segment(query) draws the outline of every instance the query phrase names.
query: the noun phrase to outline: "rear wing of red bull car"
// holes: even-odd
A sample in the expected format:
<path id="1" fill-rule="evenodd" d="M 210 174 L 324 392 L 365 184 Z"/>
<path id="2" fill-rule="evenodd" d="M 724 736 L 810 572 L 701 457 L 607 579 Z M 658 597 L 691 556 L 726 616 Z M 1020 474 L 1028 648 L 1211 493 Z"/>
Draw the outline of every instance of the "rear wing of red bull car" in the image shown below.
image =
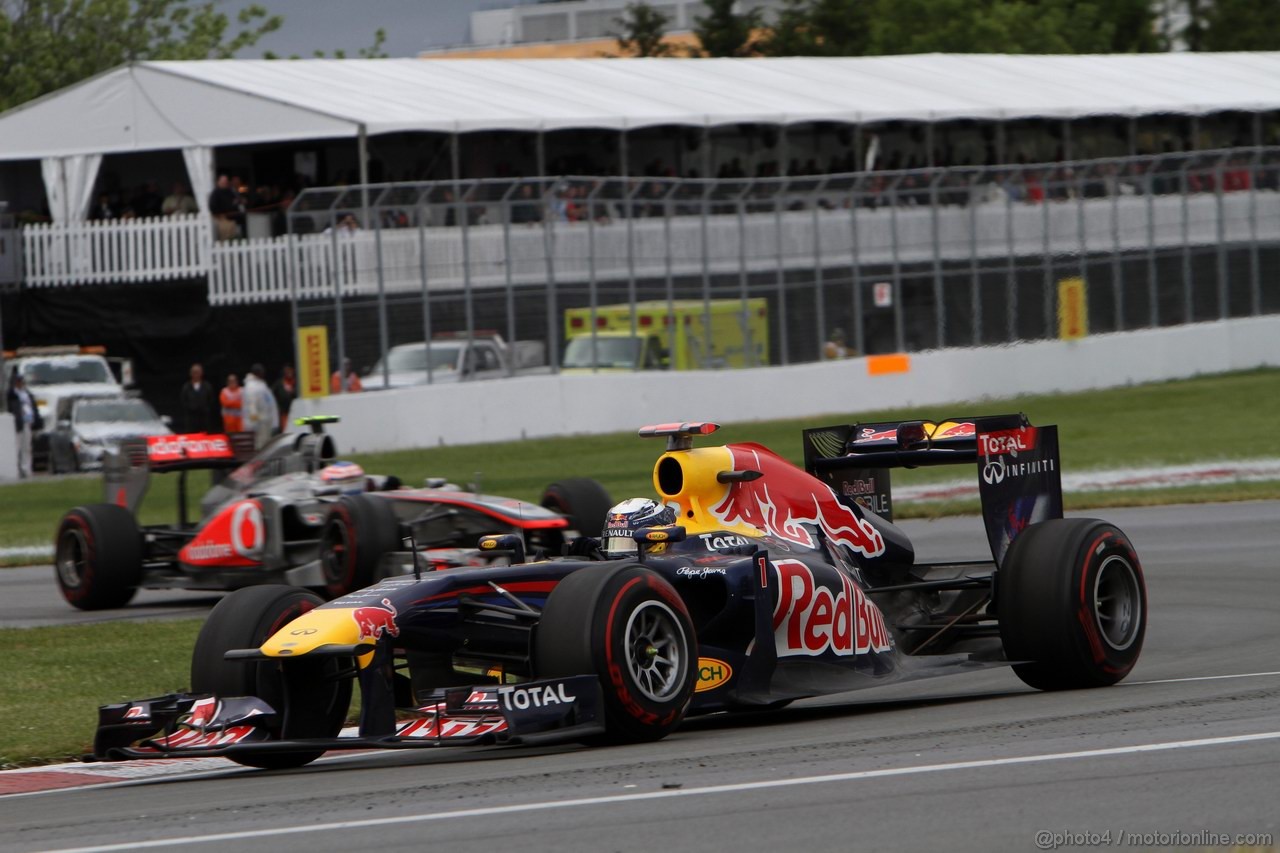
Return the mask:
<path id="1" fill-rule="evenodd" d="M 1063 515 L 1057 426 L 1033 427 L 1023 413 L 926 421 L 878 422 L 805 429 L 803 439 L 805 470 L 830 486 L 841 500 L 855 503 L 889 522 L 893 519 L 890 469 L 969 463 L 975 466 L 984 522 L 994 558 L 1000 564 L 1011 542 L 1027 525 Z"/>

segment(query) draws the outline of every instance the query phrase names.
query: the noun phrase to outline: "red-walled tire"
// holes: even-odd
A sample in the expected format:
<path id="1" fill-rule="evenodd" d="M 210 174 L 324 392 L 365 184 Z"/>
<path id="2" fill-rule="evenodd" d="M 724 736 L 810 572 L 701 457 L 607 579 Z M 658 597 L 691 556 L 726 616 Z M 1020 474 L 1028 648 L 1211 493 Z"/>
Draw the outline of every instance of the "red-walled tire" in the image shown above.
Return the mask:
<path id="1" fill-rule="evenodd" d="M 280 738 L 335 738 L 340 732 L 351 701 L 352 683 L 350 678 L 334 679 L 339 664 L 336 658 L 300 658 L 283 661 L 254 662 L 224 660 L 228 650 L 258 647 L 288 623 L 324 602 L 315 592 L 290 586 L 262 585 L 240 589 L 226 596 L 213 608 L 198 636 L 192 658 L 191 673 L 192 693 L 210 693 L 219 697 L 256 696 L 284 716 Z M 323 749 L 296 752 L 230 756 L 234 761 L 251 767 L 278 769 L 302 766 L 320 756 Z M 290 688 L 286 700 L 285 667 L 289 667 Z"/>
<path id="2" fill-rule="evenodd" d="M 540 504 L 569 518 L 571 528 L 583 536 L 600 537 L 607 513 L 613 505 L 610 495 L 598 481 L 590 478 L 567 478 L 546 486 Z"/>
<path id="3" fill-rule="evenodd" d="M 683 601 L 664 579 L 639 564 L 624 564 L 604 567 L 592 566 L 569 575 L 554 588 L 548 599 L 534 637 L 535 676 L 539 678 L 597 674 L 603 689 L 607 742 L 634 742 L 658 740 L 673 731 L 684 717 L 696 685 L 697 645 L 693 625 Z"/>
<path id="4" fill-rule="evenodd" d="M 1002 641 L 1007 659 L 1020 662 L 1012 669 L 1026 684 L 1045 691 L 1106 686 L 1120 682 L 1134 667 L 1143 645 L 1147 615 L 1147 600 L 1141 564 L 1128 538 L 1116 527 L 1099 519 L 1055 519 L 1028 527 L 1014 541 L 997 576 L 997 607 Z"/>
<path id="5" fill-rule="evenodd" d="M 400 549 L 399 523 L 390 501 L 362 494 L 343 497 L 331 506 L 320 536 L 319 558 L 325 582 L 321 592 L 329 598 L 336 598 L 367 586 L 377 580 L 377 569 L 384 554 Z"/>
<path id="6" fill-rule="evenodd" d="M 84 611 L 122 607 L 134 597 L 142 576 L 143 540 L 135 520 L 126 508 L 110 504 L 96 504 L 74 508 L 65 514 L 59 525 L 55 541 L 55 575 L 61 594 L 72 605 Z"/>

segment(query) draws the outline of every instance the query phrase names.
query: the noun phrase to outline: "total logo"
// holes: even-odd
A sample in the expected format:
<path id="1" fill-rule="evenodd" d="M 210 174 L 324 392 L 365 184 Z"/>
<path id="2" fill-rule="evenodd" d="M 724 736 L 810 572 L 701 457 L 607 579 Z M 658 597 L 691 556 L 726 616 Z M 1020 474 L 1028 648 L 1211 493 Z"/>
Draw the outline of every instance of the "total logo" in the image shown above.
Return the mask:
<path id="1" fill-rule="evenodd" d="M 1016 429 L 982 434 L 978 437 L 980 455 L 988 458 L 997 456 L 1010 455 L 1015 457 L 1021 452 L 1028 452 L 1034 450 L 1037 444 L 1037 429 L 1033 427 L 1024 427 Z"/>
<path id="2" fill-rule="evenodd" d="M 564 683 L 543 686 L 527 687 L 506 686 L 498 688 L 497 693 L 503 708 L 507 710 L 523 710 L 559 705 L 570 704 L 576 700 L 576 696 L 567 693 Z"/>
<path id="3" fill-rule="evenodd" d="M 778 656 L 816 656 L 828 653 L 844 656 L 889 651 L 892 640 L 879 610 L 848 577 L 840 572 L 840 589 L 835 592 L 817 584 L 808 566 L 797 560 L 778 560 L 773 563 L 779 578 L 779 598 L 772 618 Z"/>
<path id="4" fill-rule="evenodd" d="M 727 534 L 700 534 L 699 538 L 703 543 L 708 551 L 716 551 L 750 545 L 751 541 L 747 538 L 739 535 Z"/>

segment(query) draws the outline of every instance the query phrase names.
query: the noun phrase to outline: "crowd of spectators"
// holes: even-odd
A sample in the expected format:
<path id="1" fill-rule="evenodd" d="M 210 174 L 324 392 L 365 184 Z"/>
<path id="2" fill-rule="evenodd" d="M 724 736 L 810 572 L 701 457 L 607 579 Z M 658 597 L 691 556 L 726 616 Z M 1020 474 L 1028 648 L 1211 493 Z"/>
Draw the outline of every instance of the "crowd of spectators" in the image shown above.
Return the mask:
<path id="1" fill-rule="evenodd" d="M 1197 154 L 1189 140 L 1168 140 L 1159 158 L 1097 161 L 1083 169 L 1067 161 L 1060 145 L 1052 166 L 1029 165 L 1026 155 L 1007 156 L 1002 166 L 993 140 L 976 150 L 984 165 L 966 165 L 946 139 L 927 158 L 919 145 L 899 149 L 875 139 L 860 146 L 846 145 L 829 156 L 752 158 L 745 164 L 741 154 L 719 159 L 711 182 L 687 158 L 681 171 L 657 156 L 642 165 L 637 174 L 620 177 L 617 160 L 589 150 L 550 159 L 546 172 L 563 178 L 524 177 L 509 161 L 489 166 L 496 178 L 437 183 L 421 205 L 416 198 L 400 207 L 380 203 L 372 213 L 345 200 L 342 210 L 321 209 L 286 223 L 286 214 L 304 180 L 296 175 L 288 185 L 269 181 L 252 185 L 235 174 L 220 174 L 207 202 L 218 239 L 264 235 L 269 227 L 261 220 L 248 227 L 254 214 L 266 214 L 272 236 L 287 232 L 348 234 L 371 228 L 484 226 L 502 224 L 534 226 L 547 222 L 566 224 L 691 215 L 790 210 L 929 205 L 967 205 L 998 202 L 1024 204 L 1115 196 L 1248 190 L 1255 182 L 1259 188 L 1276 190 L 1280 174 L 1274 167 L 1252 174 L 1248 156 L 1234 158 L 1224 166 L 1212 155 Z M 89 218 L 103 220 L 191 214 L 199 207 L 186 186 L 178 182 L 164 195 L 156 181 L 147 181 L 130 192 L 104 192 L 95 201 Z M 395 177 L 412 180 L 410 170 Z"/>

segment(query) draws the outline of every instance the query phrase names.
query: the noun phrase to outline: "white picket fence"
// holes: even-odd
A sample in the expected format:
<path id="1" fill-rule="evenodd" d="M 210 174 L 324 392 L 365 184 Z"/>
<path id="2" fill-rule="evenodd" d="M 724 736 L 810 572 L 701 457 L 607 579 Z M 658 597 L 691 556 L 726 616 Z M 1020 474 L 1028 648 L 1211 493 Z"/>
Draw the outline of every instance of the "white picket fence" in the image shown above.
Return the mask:
<path id="1" fill-rule="evenodd" d="M 46 286 L 169 280 L 204 276 L 209 272 L 212 232 L 208 218 L 197 215 L 26 226 L 23 230 L 23 254 L 26 269 L 25 282 L 30 286 Z"/>

